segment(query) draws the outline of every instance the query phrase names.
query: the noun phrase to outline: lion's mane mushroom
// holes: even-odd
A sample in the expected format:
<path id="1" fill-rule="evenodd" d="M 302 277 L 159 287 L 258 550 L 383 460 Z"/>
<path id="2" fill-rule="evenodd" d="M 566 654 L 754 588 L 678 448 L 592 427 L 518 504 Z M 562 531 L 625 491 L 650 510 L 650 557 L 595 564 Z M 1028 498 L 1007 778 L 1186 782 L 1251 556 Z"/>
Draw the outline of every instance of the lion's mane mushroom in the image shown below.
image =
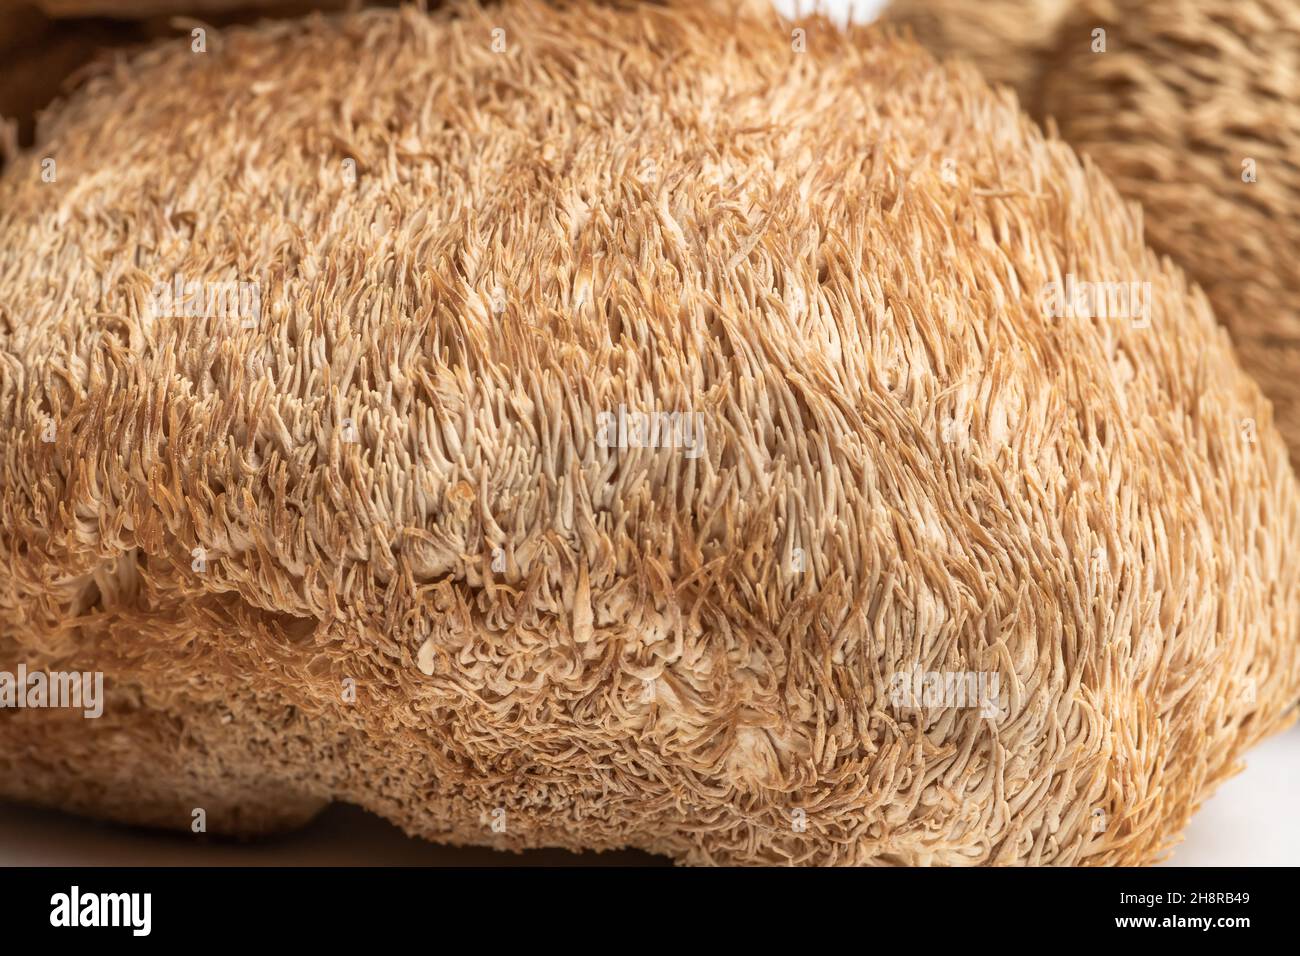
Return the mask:
<path id="1" fill-rule="evenodd" d="M 904 27 L 925 47 L 940 56 L 960 55 L 975 63 L 990 82 L 1008 85 L 1016 89 L 1023 104 L 1032 111 L 1043 71 L 1050 68 L 1059 26 L 1077 0 L 891 0 L 882 15 L 883 21 L 897 27 Z"/>
<path id="2" fill-rule="evenodd" d="M 327 800 L 357 803 L 428 839 L 500 847 L 639 848 L 693 863 L 1134 863 L 1156 859 L 1250 744 L 1285 724 L 1300 681 L 1295 631 L 1300 564 L 1282 559 L 1298 531 L 1297 488 L 1265 400 L 1241 371 L 1204 298 L 1145 245 L 1137 210 L 964 66 L 945 66 L 887 33 L 806 21 L 802 53 L 785 26 L 692 9 L 521 2 L 487 10 L 459 2 L 432 13 L 375 11 L 228 30 L 205 56 L 170 41 L 87 80 L 0 182 L 0 662 L 106 674 L 103 718 L 39 708 L 0 710 L 0 794 L 108 817 L 188 829 L 199 807 L 211 832 L 256 832 L 301 821 Z M 1072 292 L 1120 285 L 1133 293 L 1102 317 Z M 40 156 L 57 158 L 57 180 L 41 179 Z"/>
<path id="3" fill-rule="evenodd" d="M 1300 7 L 1290 0 L 1053 0 L 999 0 L 992 4 L 964 4 L 970 18 L 984 17 L 982 28 L 941 30 L 926 25 L 941 21 L 955 0 L 896 0 L 888 16 L 915 25 L 917 34 L 934 52 L 971 58 L 994 80 L 1014 77 L 1025 107 L 1044 120 L 1051 117 L 1066 140 L 1099 164 L 1124 197 L 1141 201 L 1151 247 L 1171 255 L 1205 290 L 1218 318 L 1229 328 L 1242 362 L 1276 407 L 1276 420 L 1296 462 L 1300 463 L 1300 271 L 1294 254 L 1300 243 L 1300 86 Z M 1023 27 L 1012 27 L 1018 10 L 1025 24 L 1050 25 L 1050 38 L 1037 29 L 1029 43 Z M 987 9 L 1010 15 L 984 18 Z"/>

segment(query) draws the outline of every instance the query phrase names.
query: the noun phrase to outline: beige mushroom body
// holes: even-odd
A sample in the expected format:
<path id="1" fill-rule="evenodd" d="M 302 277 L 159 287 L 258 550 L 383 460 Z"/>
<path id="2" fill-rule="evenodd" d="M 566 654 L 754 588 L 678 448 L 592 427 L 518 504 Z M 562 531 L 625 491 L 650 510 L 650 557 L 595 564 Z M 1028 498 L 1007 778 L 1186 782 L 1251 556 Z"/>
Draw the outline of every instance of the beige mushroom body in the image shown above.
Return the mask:
<path id="1" fill-rule="evenodd" d="M 803 53 L 785 30 L 700 10 L 516 3 L 486 12 L 467 3 L 428 13 L 378 11 L 229 30 L 206 57 L 167 42 L 89 80 L 0 179 L 0 660 L 105 672 L 108 700 L 99 721 L 47 709 L 0 712 L 0 794 L 113 818 L 186 829 L 199 806 L 211 832 L 257 832 L 298 823 L 326 801 L 353 801 L 430 840 L 503 847 L 641 848 L 690 863 L 1133 863 L 1156 859 L 1248 745 L 1285 724 L 1300 681 L 1295 635 L 1297 490 L 1266 402 L 1240 369 L 1203 296 L 1145 245 L 1138 214 L 1109 183 L 978 79 L 876 29 L 846 34 L 811 20 Z M 1151 291 L 1147 317 L 1044 313 L 1044 290 L 1072 275 L 1077 282 L 1141 282 Z M 257 286 L 257 312 L 211 311 L 207 292 Z M 996 688 L 994 704 L 946 698 L 969 674 Z M 618 413 L 669 427 L 599 429 Z M 41 155 L 58 157 L 57 182 L 39 177 Z"/>

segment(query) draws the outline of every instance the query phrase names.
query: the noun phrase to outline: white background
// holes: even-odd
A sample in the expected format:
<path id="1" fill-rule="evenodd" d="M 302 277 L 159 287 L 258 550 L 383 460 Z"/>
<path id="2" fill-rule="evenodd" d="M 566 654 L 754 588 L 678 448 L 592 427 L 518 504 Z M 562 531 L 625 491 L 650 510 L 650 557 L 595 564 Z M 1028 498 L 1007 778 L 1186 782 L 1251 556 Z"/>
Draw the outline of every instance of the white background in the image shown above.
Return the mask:
<path id="1" fill-rule="evenodd" d="M 522 856 L 498 854 L 490 850 L 439 847 L 406 838 L 396 828 L 355 808 L 333 807 L 301 832 L 258 844 L 239 845 L 199 840 L 187 834 L 145 833 L 67 817 L 58 813 L 0 805 L 0 865 L 107 865 L 111 864 L 304 865 L 422 864 L 489 865 L 505 863 L 655 863 L 655 859 L 632 853 L 576 856 L 558 851 L 536 851 Z M 1294 728 L 1247 753 L 1247 771 L 1227 782 L 1194 818 L 1170 863 L 1187 865 L 1300 865 L 1300 813 L 1296 813 L 1300 781 L 1300 728 Z M 819 8 L 839 17 L 854 8 L 858 20 L 868 19 L 884 4 L 884 0 L 827 0 Z M 775 0 L 784 14 L 815 8 L 808 0 Z"/>

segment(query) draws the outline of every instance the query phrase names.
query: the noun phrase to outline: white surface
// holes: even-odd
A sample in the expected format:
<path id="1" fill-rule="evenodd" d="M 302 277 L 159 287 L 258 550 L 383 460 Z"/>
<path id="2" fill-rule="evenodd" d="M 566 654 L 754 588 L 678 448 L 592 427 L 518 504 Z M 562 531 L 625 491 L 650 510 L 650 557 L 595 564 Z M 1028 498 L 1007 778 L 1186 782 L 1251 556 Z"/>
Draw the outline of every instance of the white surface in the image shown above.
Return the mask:
<path id="1" fill-rule="evenodd" d="M 559 851 L 535 851 L 521 855 L 498 853 L 490 849 L 441 847 L 409 839 L 380 819 L 350 807 L 332 807 L 309 827 L 297 833 L 253 844 L 234 844 L 179 834 L 144 832 L 85 821 L 50 812 L 0 805 L 0 865 L 212 865 L 560 865 L 663 864 L 667 861 L 637 853 L 575 855 Z M 1300 816 L 1295 812 L 1300 783 L 1300 729 L 1267 741 L 1247 755 L 1247 771 L 1229 781 L 1195 817 L 1169 863 L 1193 866 L 1275 866 L 1300 864 Z"/>
<path id="2" fill-rule="evenodd" d="M 1292 727 L 1288 732 L 1265 741 L 1245 755 L 1247 770 L 1225 783 L 1194 817 L 1185 834 L 1185 841 L 1173 854 L 1170 864 L 1190 866 L 1300 866 L 1300 816 L 1297 812 L 1297 796 L 1300 792 L 1300 728 Z"/>
<path id="3" fill-rule="evenodd" d="M 819 12 L 825 12 L 830 18 L 840 22 L 850 18 L 856 22 L 868 22 L 876 17 L 886 4 L 886 0 L 773 0 L 773 4 L 784 16 L 791 17 Z"/>

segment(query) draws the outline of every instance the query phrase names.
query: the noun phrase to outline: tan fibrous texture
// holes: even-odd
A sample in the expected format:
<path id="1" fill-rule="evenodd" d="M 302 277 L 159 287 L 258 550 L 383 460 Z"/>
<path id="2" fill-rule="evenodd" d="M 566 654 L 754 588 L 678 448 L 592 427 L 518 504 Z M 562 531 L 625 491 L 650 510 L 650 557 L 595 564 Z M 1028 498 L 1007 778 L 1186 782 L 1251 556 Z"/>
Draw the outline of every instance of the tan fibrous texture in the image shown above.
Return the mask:
<path id="1" fill-rule="evenodd" d="M 974 62 L 988 81 L 1008 85 L 1016 89 L 1021 101 L 1028 109 L 1037 91 L 1037 85 L 1044 61 L 1055 47 L 1058 25 L 1072 7 L 1072 0 L 891 0 L 881 17 L 886 22 L 910 30 L 912 35 L 928 49 L 941 57 L 959 55 Z"/>
<path id="2" fill-rule="evenodd" d="M 36 114 L 50 102 L 77 71 L 106 49 L 143 40 L 134 26 L 95 20 L 55 24 L 39 16 L 6 18 L 6 13 L 0 7 L 0 123 L 11 122 L 24 142 L 31 142 Z M 16 149 L 11 143 L 0 143 L 0 168 Z"/>
<path id="3" fill-rule="evenodd" d="M 229 30 L 205 57 L 169 42 L 89 81 L 0 180 L 0 665 L 105 672 L 109 698 L 99 722 L 48 710 L 0 711 L 0 794 L 183 829 L 203 806 L 210 832 L 255 832 L 300 821 L 326 800 L 355 802 L 430 840 L 498 847 L 642 848 L 690 863 L 1131 863 L 1157 858 L 1250 744 L 1287 723 L 1300 680 L 1295 638 L 1297 490 L 1266 403 L 1240 370 L 1202 295 L 1144 245 L 1137 210 L 976 76 L 873 28 L 845 36 L 820 19 L 806 22 L 807 53 L 793 51 L 789 31 L 699 10 L 544 6 L 523 0 L 491 12 L 460 3 L 430 15 L 381 11 Z M 1065 276 L 1152 284 L 1149 322 L 1045 315 L 1041 289 Z M 158 315 L 150 296 L 178 276 L 187 283 L 258 282 L 256 318 Z M 997 674 L 998 710 L 896 702 L 895 673 Z M 639 448 L 601 428 L 618 412 L 687 414 L 703 430 Z M 57 156 L 57 182 L 41 181 L 41 155 Z"/>
<path id="4" fill-rule="evenodd" d="M 1300 460 L 1300 268 L 1294 253 L 1300 244 L 1300 26 L 1300 7 L 1290 0 L 1071 0 L 1058 21 L 1048 55 L 1026 48 L 1021 27 L 990 14 L 1002 5 L 958 4 L 981 28 L 915 31 L 932 52 L 974 60 L 991 79 L 1017 75 L 1021 101 L 1033 115 L 1054 120 L 1062 136 L 1097 162 L 1125 197 L 1139 201 L 1145 209 L 1148 240 L 1155 249 L 1173 256 L 1206 291 L 1218 318 L 1229 327 L 1242 362 L 1275 405 L 1277 422 L 1297 464 Z M 953 0 L 895 0 L 891 16 L 906 23 L 948 17 Z M 1094 52 L 1094 30 L 1105 30 L 1105 52 Z M 1006 6 L 1037 6 L 1021 0 Z"/>
<path id="5" fill-rule="evenodd" d="M 169 16 L 199 17 L 218 16 L 255 11 L 262 11 L 269 15 L 278 15 L 287 11 L 301 12 L 316 9 L 342 9 L 349 6 L 361 6 L 366 0 L 357 0 L 349 5 L 349 0 L 0 0 L 0 12 L 6 3 L 38 9 L 48 16 L 56 18 L 85 18 L 144 19 Z"/>
<path id="6" fill-rule="evenodd" d="M 0 13 L 4 12 L 6 4 L 24 5 L 39 9 L 49 16 L 59 18 L 101 17 L 123 19 L 147 19 L 171 16 L 191 17 L 212 16 L 223 17 L 248 15 L 257 12 L 271 17 L 317 10 L 336 10 L 391 5 L 396 5 L 390 0 L 0 0 Z M 769 0 L 644 0 L 662 5 L 684 4 L 709 5 L 721 10 L 746 9 L 752 13 L 767 14 L 773 10 Z M 629 7 L 641 0 L 604 0 L 608 5 Z M 484 0 L 482 5 L 490 7 L 514 0 Z M 426 9 L 438 6 L 441 0 L 426 0 L 420 5 Z"/>
<path id="7" fill-rule="evenodd" d="M 37 115 L 57 96 L 75 86 L 80 68 L 97 58 L 108 59 L 116 48 L 138 46 L 149 40 L 188 35 L 196 28 L 227 27 L 271 17 L 282 18 L 361 7 L 398 6 L 397 0 L 0 0 L 0 169 L 15 149 L 15 141 L 30 144 Z M 657 0 L 661 3 L 708 3 L 721 10 L 758 12 L 770 19 L 775 16 L 767 0 Z M 441 0 L 423 0 L 422 8 L 435 8 Z M 629 5 L 637 0 L 606 0 L 613 4 Z M 489 7 L 508 0 L 484 0 Z"/>
<path id="8" fill-rule="evenodd" d="M 186 35 L 199 26 L 218 27 L 270 17 L 301 16 L 317 10 L 336 11 L 347 7 L 350 0 L 0 0 L 0 122 L 15 120 L 23 144 L 30 143 L 37 113 L 76 84 L 80 68 L 98 58 L 109 59 L 115 49 L 137 47 L 152 39 Z M 369 5 L 397 5 L 395 0 L 367 0 Z M 0 167 L 7 158 L 6 144 L 0 141 Z"/>
<path id="9" fill-rule="evenodd" d="M 1063 137 L 1096 160 L 1123 194 L 1143 204 L 1151 246 L 1173 256 L 1205 290 L 1219 319 L 1229 327 L 1241 360 L 1275 405 L 1277 421 L 1296 461 L 1300 463 L 1300 219 L 1300 7 L 1293 0 L 1112 0 L 1084 6 L 1066 22 L 1053 68 L 1042 74 L 1043 111 L 1056 119 Z M 1090 53 L 1089 32 L 1099 26 L 1108 32 L 1105 54 Z"/>

